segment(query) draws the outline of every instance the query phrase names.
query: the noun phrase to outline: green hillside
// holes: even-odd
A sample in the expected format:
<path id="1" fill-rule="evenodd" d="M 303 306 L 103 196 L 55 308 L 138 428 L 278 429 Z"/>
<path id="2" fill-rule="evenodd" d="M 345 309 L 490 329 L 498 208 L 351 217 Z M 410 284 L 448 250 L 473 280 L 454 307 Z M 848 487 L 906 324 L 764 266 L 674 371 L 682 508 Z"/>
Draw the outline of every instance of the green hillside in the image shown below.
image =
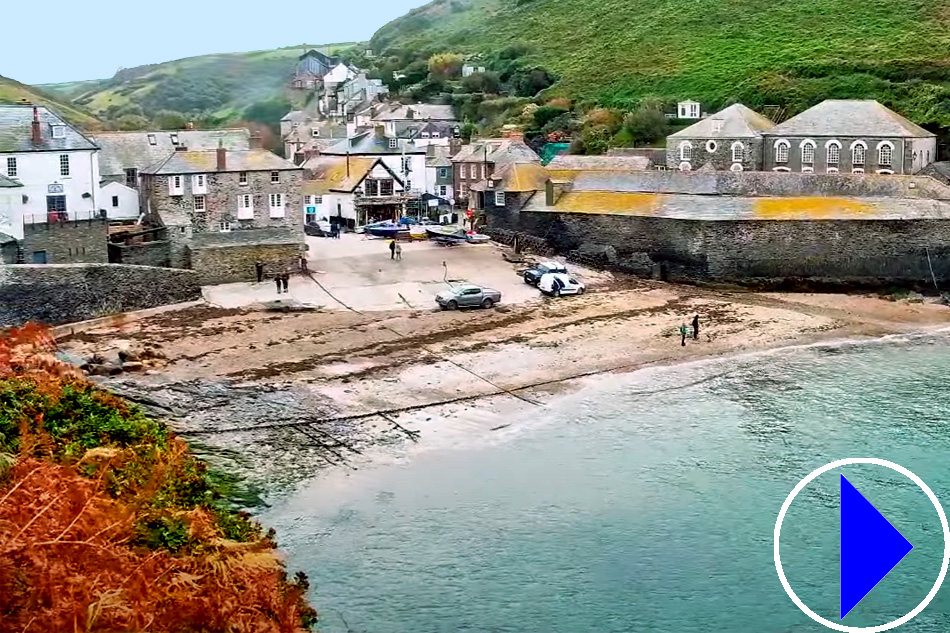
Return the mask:
<path id="1" fill-rule="evenodd" d="M 353 43 L 313 46 L 300 46 L 269 50 L 200 56 L 121 70 L 110 79 L 42 85 L 43 89 L 67 99 L 112 122 L 126 115 L 152 118 L 160 112 L 171 111 L 194 117 L 203 116 L 220 122 L 240 117 L 249 105 L 279 99 L 286 100 L 285 90 L 298 56 L 310 48 L 332 51 L 354 45 Z"/>
<path id="2" fill-rule="evenodd" d="M 646 95 L 668 100 L 694 98 L 711 110 L 739 100 L 751 107 L 782 104 L 793 114 L 825 98 L 876 98 L 918 122 L 950 127 L 950 7 L 931 0 L 475 0 L 436 0 L 382 27 L 371 40 L 371 48 L 390 59 L 408 59 L 410 52 L 480 54 L 489 62 L 503 50 L 525 46 L 523 64 L 540 64 L 560 79 L 549 93 L 610 106 L 631 107 Z"/>
<path id="3" fill-rule="evenodd" d="M 24 101 L 42 104 L 64 117 L 71 123 L 85 129 L 95 129 L 100 127 L 100 122 L 94 117 L 77 107 L 37 89 L 5 77 L 0 76 L 0 103 L 20 103 Z"/>

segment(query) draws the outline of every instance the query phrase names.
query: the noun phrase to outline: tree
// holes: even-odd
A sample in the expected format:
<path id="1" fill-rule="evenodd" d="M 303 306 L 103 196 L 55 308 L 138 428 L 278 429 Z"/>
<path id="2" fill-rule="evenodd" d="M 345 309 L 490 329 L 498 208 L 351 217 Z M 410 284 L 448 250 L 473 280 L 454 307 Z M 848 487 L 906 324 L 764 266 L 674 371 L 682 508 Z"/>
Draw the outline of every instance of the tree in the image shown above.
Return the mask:
<path id="1" fill-rule="evenodd" d="M 610 132 L 608 127 L 604 125 L 595 125 L 585 129 L 582 135 L 585 154 L 592 155 L 605 154 L 609 146 Z"/>
<path id="2" fill-rule="evenodd" d="M 131 114 L 127 114 L 120 117 L 116 121 L 116 125 L 119 130 L 126 131 L 146 130 L 149 126 L 149 120 L 142 116 Z"/>
<path id="3" fill-rule="evenodd" d="M 534 111 L 534 123 L 537 128 L 542 129 L 551 121 L 570 111 L 567 108 L 555 106 L 541 106 Z"/>
<path id="4" fill-rule="evenodd" d="M 177 130 L 186 128 L 188 122 L 185 116 L 179 112 L 168 110 L 164 110 L 157 113 L 154 119 L 154 123 L 159 129 L 166 130 Z"/>
<path id="5" fill-rule="evenodd" d="M 428 67 L 430 75 L 434 78 L 443 80 L 457 78 L 460 76 L 464 59 L 461 55 L 451 53 L 435 54 L 428 61 Z"/>
<path id="6" fill-rule="evenodd" d="M 542 68 L 534 68 L 532 69 L 522 69 L 513 73 L 509 81 L 510 90 L 517 96 L 526 97 L 534 97 L 541 91 L 553 85 L 554 80 L 547 71 Z"/>
<path id="7" fill-rule="evenodd" d="M 470 143 L 473 136 L 477 129 L 475 125 L 470 122 L 465 122 L 461 128 L 460 135 L 464 143 Z"/>
<path id="8" fill-rule="evenodd" d="M 500 89 L 500 81 L 498 75 L 489 71 L 482 73 L 474 73 L 462 80 L 462 88 L 465 92 L 472 93 L 476 93 L 497 94 Z"/>
<path id="9" fill-rule="evenodd" d="M 637 143 L 649 144 L 664 138 L 669 132 L 668 122 L 665 116 L 660 110 L 649 107 L 645 108 L 641 108 L 627 116 L 624 122 L 624 127 Z"/>

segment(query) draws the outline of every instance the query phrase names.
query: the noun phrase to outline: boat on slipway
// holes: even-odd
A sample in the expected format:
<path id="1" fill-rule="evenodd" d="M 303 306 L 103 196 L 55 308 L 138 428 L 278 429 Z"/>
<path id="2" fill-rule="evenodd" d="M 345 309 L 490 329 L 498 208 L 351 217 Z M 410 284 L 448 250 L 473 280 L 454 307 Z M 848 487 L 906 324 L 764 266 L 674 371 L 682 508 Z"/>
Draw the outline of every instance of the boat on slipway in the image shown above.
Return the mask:
<path id="1" fill-rule="evenodd" d="M 490 241 L 490 237 L 486 235 L 466 231 L 462 228 L 457 226 L 443 226 L 427 226 L 426 231 L 430 239 L 441 241 L 454 241 L 472 243 L 482 243 Z"/>

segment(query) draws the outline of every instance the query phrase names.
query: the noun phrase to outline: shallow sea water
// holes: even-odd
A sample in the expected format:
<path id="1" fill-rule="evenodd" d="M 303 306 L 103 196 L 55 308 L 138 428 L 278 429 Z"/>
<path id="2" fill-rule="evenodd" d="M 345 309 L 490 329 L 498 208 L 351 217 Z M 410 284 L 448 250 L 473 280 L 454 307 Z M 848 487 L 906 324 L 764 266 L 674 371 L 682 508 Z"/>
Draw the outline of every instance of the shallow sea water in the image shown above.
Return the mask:
<path id="1" fill-rule="evenodd" d="M 401 462 L 320 477 L 260 516 L 276 530 L 293 569 L 305 569 L 312 582 L 311 601 L 320 612 L 323 633 L 521 632 L 554 633 L 604 632 L 825 631 L 803 614 L 782 590 L 773 565 L 773 526 L 784 499 L 799 480 L 823 464 L 846 457 L 878 457 L 899 463 L 919 475 L 946 505 L 950 500 L 950 335 L 942 334 L 815 346 L 718 359 L 601 378 L 511 422 L 506 430 L 411 456 Z M 782 531 L 782 559 L 789 582 L 802 599 L 822 616 L 838 621 L 838 473 L 843 473 L 916 547 L 842 623 L 853 626 L 876 625 L 903 615 L 924 598 L 937 576 L 944 544 L 937 514 L 927 497 L 909 480 L 882 467 L 862 465 L 832 471 L 818 478 L 793 502 Z M 901 631 L 945 631 L 950 623 L 950 598 L 944 588 L 925 611 Z"/>

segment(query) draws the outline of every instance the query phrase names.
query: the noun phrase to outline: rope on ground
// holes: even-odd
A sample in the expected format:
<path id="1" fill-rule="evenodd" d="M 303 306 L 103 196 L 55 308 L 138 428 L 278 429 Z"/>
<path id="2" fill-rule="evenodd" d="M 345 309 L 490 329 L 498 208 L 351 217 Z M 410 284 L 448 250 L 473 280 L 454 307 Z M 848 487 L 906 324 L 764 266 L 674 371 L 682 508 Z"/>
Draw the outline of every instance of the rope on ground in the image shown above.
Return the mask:
<path id="1" fill-rule="evenodd" d="M 444 362 L 448 363 L 470 374 L 474 377 L 490 385 L 496 389 L 522 401 L 537 406 L 542 406 L 541 403 L 517 394 L 510 390 L 499 385 L 439 353 L 431 349 L 424 344 L 421 347 Z M 350 306 L 335 296 L 308 271 L 306 275 L 332 299 L 348 310 L 365 317 L 364 313 Z M 402 338 L 406 336 L 380 320 L 376 320 L 380 325 L 398 337 Z"/>

